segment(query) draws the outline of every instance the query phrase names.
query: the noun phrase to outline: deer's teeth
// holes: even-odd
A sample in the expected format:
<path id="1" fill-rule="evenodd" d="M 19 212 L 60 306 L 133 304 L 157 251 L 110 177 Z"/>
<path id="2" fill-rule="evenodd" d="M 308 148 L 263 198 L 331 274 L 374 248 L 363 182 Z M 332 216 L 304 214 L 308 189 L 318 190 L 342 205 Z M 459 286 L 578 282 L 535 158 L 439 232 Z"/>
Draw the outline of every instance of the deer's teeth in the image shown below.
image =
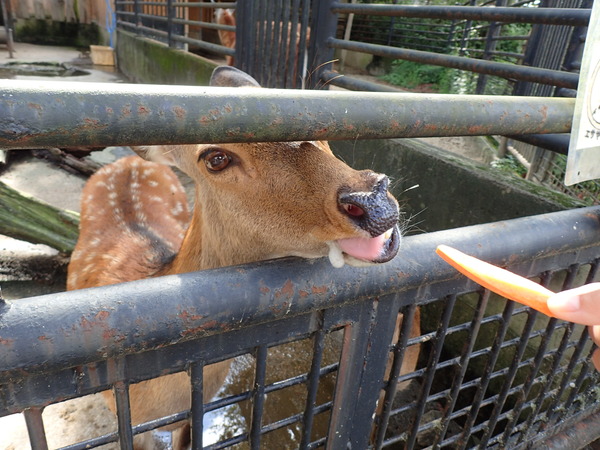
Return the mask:
<path id="1" fill-rule="evenodd" d="M 341 250 L 338 245 L 334 242 L 326 242 L 329 246 L 329 251 L 328 255 L 330 262 L 334 267 L 338 268 L 342 268 L 345 264 L 344 257 Z"/>

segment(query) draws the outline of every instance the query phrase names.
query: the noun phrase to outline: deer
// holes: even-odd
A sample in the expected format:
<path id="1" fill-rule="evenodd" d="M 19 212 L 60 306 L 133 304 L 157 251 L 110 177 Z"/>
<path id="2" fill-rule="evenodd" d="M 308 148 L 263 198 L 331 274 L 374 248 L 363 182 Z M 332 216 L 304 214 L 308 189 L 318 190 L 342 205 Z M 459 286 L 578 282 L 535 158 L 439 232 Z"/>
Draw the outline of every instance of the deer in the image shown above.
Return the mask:
<path id="1" fill-rule="evenodd" d="M 142 146 L 132 148 L 138 154 L 120 159 L 96 172 L 87 182 L 82 192 L 80 234 L 68 267 L 67 288 L 72 290 L 292 256 L 307 258 L 328 257 L 333 268 L 382 264 L 397 256 L 401 241 L 398 202 L 389 191 L 389 177 L 369 170 L 355 170 L 335 156 L 326 141 Z M 136 424 L 184 410 L 190 406 L 190 382 L 187 373 L 177 373 L 130 385 L 132 423 Z M 233 67 L 222 66 L 215 69 L 210 80 L 210 86 L 234 86 L 240 89 L 261 87 L 251 76 Z M 204 400 L 209 401 L 223 384 L 231 361 L 223 361 L 204 368 Z M 190 214 L 184 189 L 169 165 L 177 167 L 195 182 L 195 206 Z M 174 448 L 184 448 L 189 440 L 189 424 L 174 424 Z M 405 362 L 406 371 L 414 369 L 418 355 L 413 352 Z M 144 438 L 136 437 L 136 448 L 150 448 Z M 109 408 L 115 410 L 112 393 L 105 392 Z M 419 335 L 418 316 L 413 325 L 413 335 Z"/>

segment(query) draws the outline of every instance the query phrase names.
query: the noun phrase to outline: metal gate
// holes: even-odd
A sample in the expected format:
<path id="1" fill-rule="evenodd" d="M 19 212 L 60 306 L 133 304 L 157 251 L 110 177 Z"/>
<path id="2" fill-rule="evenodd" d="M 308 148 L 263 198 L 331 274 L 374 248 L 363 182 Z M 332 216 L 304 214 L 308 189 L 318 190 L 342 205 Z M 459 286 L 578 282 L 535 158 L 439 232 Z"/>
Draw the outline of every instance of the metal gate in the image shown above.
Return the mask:
<path id="1" fill-rule="evenodd" d="M 495 296 L 457 274 L 433 253 L 438 244 L 447 244 L 537 280 L 557 291 L 597 279 L 600 260 L 600 208 L 588 208 L 408 237 L 394 262 L 371 268 L 331 270 L 327 262 L 290 259 L 161 278 L 1 303 L 0 315 L 0 416 L 24 411 L 33 448 L 46 448 L 42 412 L 50 404 L 108 389 L 114 391 L 118 412 L 118 429 L 67 448 L 85 448 L 118 441 L 121 448 L 131 448 L 134 434 L 189 418 L 192 424 L 192 448 L 228 448 L 531 448 L 579 448 L 600 436 L 597 376 L 588 361 L 592 347 L 584 327 L 558 321 Z M 41 87 L 13 80 L 0 89 L 0 145 L 10 148 L 151 143 L 220 142 L 226 130 L 230 141 L 282 139 L 297 140 L 414 136 L 434 131 L 441 134 L 488 132 L 555 132 L 568 128 L 573 105 L 570 99 L 519 99 L 496 97 L 491 101 L 454 96 L 422 97 L 398 94 L 250 90 L 241 94 L 207 88 L 45 83 Z M 128 386 L 138 381 L 184 370 L 192 379 L 192 408 L 145 424 L 130 424 Z M 202 368 L 228 358 L 237 358 L 236 382 L 216 400 L 202 404 Z M 209 443 L 204 442 L 203 417 L 211 413 L 230 418 L 229 426 Z M 400 375 L 401 360 L 418 345 L 422 356 L 415 371 Z M 409 323 L 419 307 L 424 318 L 422 334 L 409 339 Z M 397 339 L 393 340 L 397 312 L 406 317 Z"/>

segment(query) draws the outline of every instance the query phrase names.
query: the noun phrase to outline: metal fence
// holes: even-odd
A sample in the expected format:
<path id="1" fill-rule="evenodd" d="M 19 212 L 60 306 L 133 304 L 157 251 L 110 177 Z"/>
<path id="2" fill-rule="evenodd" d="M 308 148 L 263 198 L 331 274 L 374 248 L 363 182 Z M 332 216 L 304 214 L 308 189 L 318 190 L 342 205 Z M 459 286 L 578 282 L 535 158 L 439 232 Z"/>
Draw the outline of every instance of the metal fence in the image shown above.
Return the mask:
<path id="1" fill-rule="evenodd" d="M 438 243 L 450 245 L 534 279 L 557 291 L 597 279 L 600 260 L 600 208 L 588 208 L 408 237 L 395 261 L 375 267 L 331 269 L 328 262 L 291 259 L 161 278 L 1 303 L 0 311 L 0 416 L 24 411 L 33 448 L 46 448 L 42 410 L 50 404 L 112 388 L 118 409 L 118 429 L 67 448 L 86 448 L 118 441 L 121 448 L 131 448 L 134 434 L 189 418 L 192 424 L 192 448 L 228 448 L 499 448 L 580 448 L 600 436 L 597 384 L 600 380 L 587 361 L 593 348 L 585 328 L 549 318 L 489 293 L 460 276 L 433 253 Z M 0 89 L 0 145 L 9 149 L 66 145 L 100 145 L 152 143 L 222 142 L 225 129 L 231 142 L 244 140 L 394 137 L 479 131 L 477 126 L 507 133 L 553 133 L 568 128 L 574 100 L 497 97 L 434 96 L 425 102 L 422 97 L 400 94 L 250 90 L 239 94 L 212 88 L 69 84 L 46 82 L 43 86 L 11 80 Z M 128 388 L 134 382 L 185 370 L 192 378 L 191 409 L 144 424 L 130 424 Z M 202 368 L 228 358 L 236 358 L 228 387 L 215 400 L 202 404 Z M 225 426 L 208 443 L 202 417 L 213 414 L 220 417 Z M 401 361 L 418 346 L 421 355 L 415 370 L 400 374 Z M 410 325 L 419 307 L 422 332 L 411 338 Z M 405 317 L 397 338 L 393 338 L 399 312 Z M 451 113 L 455 106 L 463 115 Z"/>
<path id="2" fill-rule="evenodd" d="M 149 2 L 131 0 L 116 2 L 120 28 L 167 42 L 172 46 L 188 43 L 198 51 L 227 56 L 235 56 L 235 64 L 268 87 L 308 87 L 320 89 L 332 85 L 354 90 L 392 91 L 396 88 L 356 78 L 342 69 L 345 53 L 352 51 L 374 56 L 370 66 L 376 67 L 386 60 L 406 61 L 451 69 L 452 89 L 463 94 L 524 95 L 571 97 L 575 95 L 582 52 L 592 0 L 488 1 L 471 0 L 459 6 L 415 5 L 396 0 L 375 3 L 325 0 L 292 0 L 275 4 L 264 0 L 249 1 L 241 0 L 235 3 L 199 2 Z M 567 154 L 568 135 L 510 136 L 511 141 L 501 140 L 501 153 L 511 152 L 525 164 L 529 179 L 595 204 L 599 186 L 593 182 L 569 188 L 564 186 L 564 157 L 553 153 Z M 235 9 L 237 27 L 214 23 L 213 11 L 221 8 Z M 236 49 L 220 46 L 218 37 L 209 33 L 217 28 L 238 34 Z M 189 20 L 202 14 L 205 21 Z"/>

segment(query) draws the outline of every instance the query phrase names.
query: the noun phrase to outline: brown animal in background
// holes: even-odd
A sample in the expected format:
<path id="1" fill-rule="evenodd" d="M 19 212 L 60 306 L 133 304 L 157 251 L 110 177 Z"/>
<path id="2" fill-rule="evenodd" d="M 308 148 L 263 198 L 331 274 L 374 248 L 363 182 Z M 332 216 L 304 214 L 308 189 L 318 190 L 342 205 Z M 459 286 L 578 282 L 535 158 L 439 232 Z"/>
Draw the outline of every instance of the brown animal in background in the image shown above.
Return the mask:
<path id="1" fill-rule="evenodd" d="M 398 203 L 388 191 L 388 177 L 368 170 L 356 171 L 334 156 L 326 142 L 296 142 L 186 145 L 139 147 L 135 151 L 145 158 L 176 166 L 192 178 L 196 184 L 195 207 L 190 219 L 183 189 L 174 173 L 166 166 L 134 156 L 119 160 L 96 173 L 85 186 L 82 197 L 80 236 L 69 266 L 68 289 L 77 289 L 245 263 L 287 256 L 310 258 L 328 256 L 333 266 L 366 265 L 386 262 L 396 256 L 401 238 L 398 226 L 399 214 Z M 187 373 L 177 373 L 129 386 L 133 424 L 184 410 L 190 406 L 190 385 Z M 257 82 L 245 73 L 230 67 L 219 67 L 213 74 L 210 85 L 259 87 Z M 225 361 L 205 367 L 204 400 L 209 400 L 223 384 L 230 362 Z M 176 449 L 186 444 L 189 433 L 180 430 Z M 406 364 L 414 369 L 414 358 Z"/>
<path id="2" fill-rule="evenodd" d="M 235 27 L 236 23 L 234 15 L 236 10 L 224 9 L 216 9 L 215 15 L 216 23 L 222 25 L 227 25 Z M 236 39 L 236 35 L 235 31 L 222 30 L 218 30 L 218 35 L 222 45 L 231 49 L 235 49 Z M 234 57 L 232 56 L 226 55 L 226 61 L 229 66 L 234 66 Z"/>

